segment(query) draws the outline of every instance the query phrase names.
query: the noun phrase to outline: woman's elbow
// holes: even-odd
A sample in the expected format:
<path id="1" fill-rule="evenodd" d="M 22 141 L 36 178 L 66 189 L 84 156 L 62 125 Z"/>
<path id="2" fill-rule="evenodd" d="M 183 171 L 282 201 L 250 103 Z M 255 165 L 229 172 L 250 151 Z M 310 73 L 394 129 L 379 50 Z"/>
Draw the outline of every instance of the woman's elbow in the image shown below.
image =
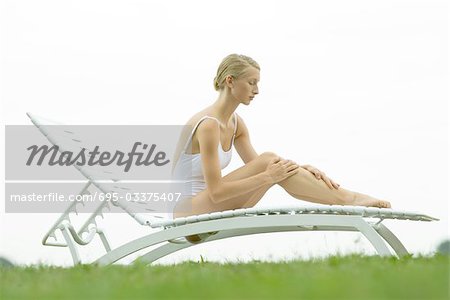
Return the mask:
<path id="1" fill-rule="evenodd" d="M 210 189 L 209 192 L 209 196 L 212 203 L 217 204 L 222 202 L 223 201 L 224 201 L 223 193 L 218 189 L 217 188 L 215 189 Z"/>

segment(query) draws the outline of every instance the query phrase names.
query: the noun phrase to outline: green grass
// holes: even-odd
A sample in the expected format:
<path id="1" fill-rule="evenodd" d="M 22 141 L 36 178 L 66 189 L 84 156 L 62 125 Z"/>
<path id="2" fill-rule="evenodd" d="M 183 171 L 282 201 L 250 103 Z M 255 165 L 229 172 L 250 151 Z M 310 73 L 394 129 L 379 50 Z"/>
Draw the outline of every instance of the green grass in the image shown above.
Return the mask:
<path id="1" fill-rule="evenodd" d="M 184 298 L 200 299 L 332 299 L 449 299 L 449 279 L 450 257 L 440 255 L 414 258 L 410 256 L 400 259 L 351 255 L 342 257 L 330 257 L 322 260 L 281 262 L 277 263 L 255 262 L 244 264 L 221 264 L 206 262 L 188 262 L 172 266 L 147 266 L 138 263 L 130 266 L 115 265 L 104 267 L 89 265 L 82 265 L 71 268 L 65 268 L 42 266 L 6 268 L 1 269 L 1 299 L 145 299 Z"/>

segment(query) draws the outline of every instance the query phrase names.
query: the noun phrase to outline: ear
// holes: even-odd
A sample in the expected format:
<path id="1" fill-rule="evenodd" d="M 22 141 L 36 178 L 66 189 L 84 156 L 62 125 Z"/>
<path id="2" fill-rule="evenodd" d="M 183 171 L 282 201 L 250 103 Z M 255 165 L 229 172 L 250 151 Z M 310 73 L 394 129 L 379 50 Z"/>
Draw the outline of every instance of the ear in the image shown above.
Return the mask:
<path id="1" fill-rule="evenodd" d="M 225 84 L 230 88 L 232 88 L 233 87 L 234 79 L 232 75 L 227 75 L 229 76 L 226 76 L 225 80 Z"/>

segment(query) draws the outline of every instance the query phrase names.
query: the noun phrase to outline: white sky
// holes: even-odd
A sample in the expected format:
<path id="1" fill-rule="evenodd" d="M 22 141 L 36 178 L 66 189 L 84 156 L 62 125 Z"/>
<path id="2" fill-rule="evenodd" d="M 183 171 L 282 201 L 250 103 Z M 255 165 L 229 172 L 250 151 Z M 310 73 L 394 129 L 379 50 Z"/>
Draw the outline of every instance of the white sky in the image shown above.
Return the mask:
<path id="1" fill-rule="evenodd" d="M 419 211 L 441 218 L 440 222 L 385 221 L 412 253 L 429 253 L 448 236 L 448 14 L 448 1 L 421 0 L 353 1 L 90 1 L 1 1 L 0 11 L 1 55 L 1 124 L 30 124 L 26 111 L 68 124 L 184 124 L 191 115 L 213 102 L 218 97 L 211 83 L 221 59 L 231 53 L 247 54 L 261 65 L 260 93 L 248 107 L 238 107 L 238 113 L 246 120 L 256 152 L 272 151 L 301 163 L 315 165 L 343 187 L 392 201 L 394 208 Z M 319 256 L 349 250 L 373 252 L 367 241 L 352 233 L 317 233 L 283 233 L 231 239 L 198 246 L 163 259 L 160 263 L 170 263 L 186 259 L 199 259 L 200 254 L 207 259 L 217 261 L 244 261 L 251 258 L 266 259 Z M 18 263 L 42 262 L 63 265 L 72 263 L 68 249 L 40 246 L 41 239 L 58 215 L 30 214 L 5 214 L 2 207 L 0 254 Z M 146 232 L 125 217 L 115 216 L 111 236 L 114 246 Z M 260 204 L 289 203 L 296 201 L 277 186 L 266 194 Z M 90 261 L 103 252 L 90 247 L 82 251 Z M 234 159 L 224 174 L 240 166 L 242 162 L 234 151 Z M 0 147 L 3 167 L 4 147 Z"/>

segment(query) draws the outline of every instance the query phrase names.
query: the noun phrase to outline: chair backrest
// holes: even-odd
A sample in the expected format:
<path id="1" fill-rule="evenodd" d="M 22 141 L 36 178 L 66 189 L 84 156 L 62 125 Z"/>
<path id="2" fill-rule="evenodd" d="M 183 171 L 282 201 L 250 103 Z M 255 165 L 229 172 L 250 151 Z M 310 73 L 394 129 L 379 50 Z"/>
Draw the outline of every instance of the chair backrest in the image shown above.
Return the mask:
<path id="1" fill-rule="evenodd" d="M 84 148 L 90 150 L 88 145 L 83 144 L 83 137 L 79 136 L 72 128 L 69 131 L 62 123 L 43 118 L 27 112 L 27 114 L 31 121 L 48 140 L 52 144 L 58 147 L 60 152 L 67 151 L 77 152 Z M 105 194 L 130 192 L 129 184 L 120 182 L 115 173 L 103 168 L 99 170 L 90 166 L 73 164 L 73 165 L 86 179 L 91 184 L 98 188 L 101 192 Z M 147 225 L 151 226 L 153 221 L 158 223 L 167 218 L 161 213 L 153 212 L 152 214 L 153 209 L 149 207 L 141 207 L 146 203 L 140 202 L 132 202 L 119 198 L 114 201 L 109 201 L 115 206 L 127 213 L 141 225 Z M 80 232 L 88 232 L 88 227 L 92 224 L 96 225 L 95 221 L 95 217 L 102 214 L 109 206 L 108 201 L 104 201 L 100 203 L 86 223 L 81 227 Z M 71 203 L 66 211 L 59 219 L 70 221 L 68 214 L 76 209 L 76 203 Z M 51 231 L 49 236 L 54 235 Z"/>

